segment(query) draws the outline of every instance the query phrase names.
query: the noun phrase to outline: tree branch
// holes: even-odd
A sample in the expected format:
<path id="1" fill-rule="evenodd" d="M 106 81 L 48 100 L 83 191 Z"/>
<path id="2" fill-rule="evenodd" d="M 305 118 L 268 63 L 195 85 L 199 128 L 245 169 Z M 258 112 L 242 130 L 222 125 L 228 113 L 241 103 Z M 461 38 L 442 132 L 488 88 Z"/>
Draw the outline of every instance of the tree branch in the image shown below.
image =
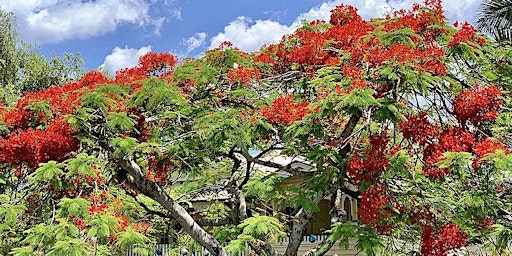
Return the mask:
<path id="1" fill-rule="evenodd" d="M 207 249 L 212 255 L 227 256 L 228 254 L 226 251 L 215 238 L 204 230 L 193 218 L 187 211 L 174 200 L 156 183 L 145 178 L 140 168 L 131 156 L 125 156 L 119 163 L 123 170 L 129 174 L 127 181 L 132 185 L 136 187 L 145 195 L 151 198 L 157 202 L 169 212 L 171 217 L 177 221 L 192 238 Z"/>

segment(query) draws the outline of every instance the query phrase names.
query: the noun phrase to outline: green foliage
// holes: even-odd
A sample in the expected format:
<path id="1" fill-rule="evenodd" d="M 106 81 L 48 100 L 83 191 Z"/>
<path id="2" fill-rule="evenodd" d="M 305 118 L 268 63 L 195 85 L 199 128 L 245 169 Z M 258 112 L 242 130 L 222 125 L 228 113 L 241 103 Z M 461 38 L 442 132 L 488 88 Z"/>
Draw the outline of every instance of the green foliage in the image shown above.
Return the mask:
<path id="1" fill-rule="evenodd" d="M 303 208 L 305 211 L 312 212 L 317 212 L 320 210 L 317 204 L 312 201 L 312 197 L 317 193 L 310 191 L 296 191 L 298 192 L 296 196 L 291 199 L 290 202 L 291 206 Z"/>
<path id="2" fill-rule="evenodd" d="M 155 245 L 154 241 L 148 237 L 130 228 L 126 229 L 128 230 L 118 233 L 118 237 L 116 241 L 116 245 L 120 248 L 125 250 L 132 249 L 133 252 L 143 255 L 152 255 L 153 246 Z"/>
<path id="3" fill-rule="evenodd" d="M 75 238 L 62 241 L 57 241 L 51 248 L 51 250 L 44 256 L 62 256 L 66 255 L 73 256 L 77 256 L 90 255 L 93 250 L 92 246 L 87 243 L 81 239 Z"/>
<path id="4" fill-rule="evenodd" d="M 114 129 L 118 128 L 121 130 L 131 130 L 135 125 L 136 124 L 133 119 L 129 117 L 127 113 L 123 112 L 109 112 L 107 116 L 107 126 L 112 129 Z"/>
<path id="5" fill-rule="evenodd" d="M 55 161 L 50 161 L 41 165 L 36 170 L 30 177 L 31 182 L 36 183 L 43 183 L 48 182 L 53 186 L 57 188 L 62 187 L 62 182 L 60 176 L 64 174 L 64 172 L 62 169 L 64 165 Z"/>
<path id="6" fill-rule="evenodd" d="M 16 228 L 17 223 L 23 212 L 27 208 L 23 205 L 13 204 L 9 199 L 8 195 L 0 194 L 0 230 L 0 234 L 8 230 Z"/>
<path id="7" fill-rule="evenodd" d="M 99 161 L 96 157 L 88 155 L 87 153 L 81 153 L 72 158 L 66 161 L 68 173 L 67 171 L 66 175 L 68 178 L 77 175 L 97 177 L 97 173 L 93 167 L 94 165 L 98 166 L 100 165 Z"/>
<path id="8" fill-rule="evenodd" d="M 471 153 L 467 152 L 447 152 L 443 154 L 443 158 L 437 165 L 441 168 L 447 168 L 456 171 L 459 175 L 460 179 L 463 181 L 472 169 L 471 167 L 472 161 L 474 157 Z"/>
<path id="9" fill-rule="evenodd" d="M 235 109 L 229 109 L 231 110 L 213 112 L 201 118 L 197 121 L 196 127 L 199 131 L 199 135 L 203 137 L 213 149 L 229 150 L 231 146 L 235 145 L 247 152 L 253 143 L 253 136 L 250 122 L 243 122 L 242 117 L 239 111 Z M 218 122 L 218 120 L 225 120 L 222 122 Z"/>
<path id="10" fill-rule="evenodd" d="M 88 207 L 89 209 L 91 203 L 87 200 L 82 198 L 64 198 L 58 203 L 59 209 L 57 210 L 57 214 L 64 217 L 74 216 L 77 217 L 83 217 L 88 215 Z"/>
<path id="11" fill-rule="evenodd" d="M 415 45 L 415 44 L 412 39 L 412 38 L 417 36 L 416 35 L 412 28 L 407 27 L 399 29 L 388 32 L 383 32 L 382 29 L 377 28 L 375 34 L 375 36 L 381 40 L 382 45 L 387 46 L 389 46 L 396 43 L 397 44 L 401 44 L 406 45 L 414 49 Z"/>
<path id="12" fill-rule="evenodd" d="M 385 247 L 383 238 L 380 236 L 370 227 L 353 222 L 338 222 L 333 224 L 332 228 L 328 231 L 330 234 L 327 239 L 328 241 L 333 242 L 339 241 L 339 246 L 344 249 L 348 249 L 349 247 L 350 239 L 357 239 L 356 248 L 358 249 L 366 255 L 380 255 L 384 248 Z M 319 249 L 319 253 L 323 253 L 331 248 L 324 246 Z"/>
<path id="13" fill-rule="evenodd" d="M 125 138 L 113 138 L 109 143 L 111 146 L 115 148 L 113 155 L 120 158 L 124 156 L 129 155 L 135 150 L 138 144 L 136 139 L 131 137 L 127 137 Z"/>
<path id="14" fill-rule="evenodd" d="M 115 102 L 115 101 L 103 93 L 99 92 L 90 92 L 80 97 L 80 99 L 82 103 L 82 107 L 85 107 L 93 109 L 101 109 L 105 114 L 107 111 L 107 106 L 108 106 Z"/>
<path id="15" fill-rule="evenodd" d="M 49 60 L 35 51 L 32 46 L 20 39 L 16 25 L 16 18 L 13 14 L 0 9 L 0 101 L 8 104 L 12 103 L 21 96 L 27 92 L 32 92 L 46 89 L 52 86 L 58 86 L 75 80 L 81 77 L 84 73 L 83 66 L 83 62 L 80 56 L 66 53 L 63 57 L 55 55 Z"/>
<path id="16" fill-rule="evenodd" d="M 118 221 L 116 220 L 114 216 L 108 215 L 97 215 L 92 218 L 89 223 L 90 227 L 87 234 L 92 237 L 96 237 L 100 240 L 104 240 L 108 238 L 108 237 L 116 234 L 116 229 L 119 225 Z"/>
<path id="17" fill-rule="evenodd" d="M 160 79 L 153 78 L 143 81 L 143 85 L 139 92 L 132 96 L 131 105 L 135 106 L 144 107 L 149 110 L 155 111 L 166 106 L 180 106 L 185 105 L 187 101 L 178 88 L 174 85 L 166 82 Z"/>
<path id="18" fill-rule="evenodd" d="M 352 92 L 344 96 L 343 97 L 343 101 L 339 107 L 349 107 L 349 112 L 355 112 L 355 109 L 364 110 L 372 106 L 378 106 L 382 105 L 372 96 L 376 93 L 373 89 L 364 88 L 366 89 L 355 88 Z"/>
<path id="19" fill-rule="evenodd" d="M 391 99 L 387 98 L 382 98 L 378 100 L 381 104 L 375 111 L 374 115 L 377 120 L 383 121 L 390 120 L 395 123 L 396 123 L 401 120 L 406 120 L 406 118 L 403 113 L 405 108 L 404 104 L 398 103 L 392 103 Z"/>
<path id="20" fill-rule="evenodd" d="M 285 236 L 284 227 L 282 223 L 277 219 L 273 217 L 267 216 L 254 215 L 253 217 L 250 217 L 244 220 L 238 227 L 242 229 L 242 235 L 246 235 L 255 238 L 266 241 L 278 241 L 278 239 Z"/>

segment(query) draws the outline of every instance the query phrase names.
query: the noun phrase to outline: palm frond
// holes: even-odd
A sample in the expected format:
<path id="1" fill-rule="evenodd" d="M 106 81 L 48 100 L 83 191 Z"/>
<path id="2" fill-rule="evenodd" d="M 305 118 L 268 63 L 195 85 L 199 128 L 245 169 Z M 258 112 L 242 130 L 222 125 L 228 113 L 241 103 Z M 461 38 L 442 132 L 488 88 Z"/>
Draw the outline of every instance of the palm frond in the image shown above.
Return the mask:
<path id="1" fill-rule="evenodd" d="M 482 32 L 488 35 L 497 41 L 512 41 L 512 0 L 483 0 L 477 10 L 478 16 L 477 24 L 477 28 Z"/>

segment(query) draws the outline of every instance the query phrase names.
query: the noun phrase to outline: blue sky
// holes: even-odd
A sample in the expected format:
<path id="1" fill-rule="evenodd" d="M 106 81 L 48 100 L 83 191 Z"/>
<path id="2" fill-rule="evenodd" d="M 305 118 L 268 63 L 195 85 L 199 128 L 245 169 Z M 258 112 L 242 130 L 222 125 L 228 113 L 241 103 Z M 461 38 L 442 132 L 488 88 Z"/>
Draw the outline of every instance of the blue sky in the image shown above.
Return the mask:
<path id="1" fill-rule="evenodd" d="M 232 41 L 234 45 L 246 51 L 256 51 L 262 44 L 278 41 L 284 34 L 292 32 L 299 25 L 301 20 L 328 19 L 330 9 L 342 3 L 352 5 L 358 8 L 361 15 L 366 18 L 381 16 L 393 9 L 409 8 L 414 3 L 422 0 L 247 0 L 79 0 L 0 0 L 0 9 L 16 13 L 18 28 L 22 39 L 38 46 L 42 54 L 49 57 L 66 52 L 81 54 L 88 69 L 95 69 L 102 65 L 112 73 L 117 69 L 135 65 L 139 56 L 149 51 L 164 51 L 173 53 L 181 57 L 188 56 L 197 57 L 204 51 L 226 40 Z M 475 10 L 481 0 L 444 0 L 443 4 L 451 21 L 475 21 Z"/>

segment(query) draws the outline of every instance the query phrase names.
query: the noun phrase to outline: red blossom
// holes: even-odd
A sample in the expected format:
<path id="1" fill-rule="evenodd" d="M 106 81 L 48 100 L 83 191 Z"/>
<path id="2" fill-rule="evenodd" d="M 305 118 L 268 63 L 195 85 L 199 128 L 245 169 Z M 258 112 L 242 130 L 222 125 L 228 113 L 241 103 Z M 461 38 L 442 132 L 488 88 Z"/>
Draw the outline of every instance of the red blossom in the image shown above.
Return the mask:
<path id="1" fill-rule="evenodd" d="M 479 142 L 475 144 L 473 148 L 473 151 L 480 159 L 488 154 L 493 153 L 497 150 L 499 149 L 505 151 L 506 154 L 508 154 L 510 150 L 504 145 L 498 141 L 492 139 L 488 137 L 486 137 L 486 138 Z"/>
<path id="2" fill-rule="evenodd" d="M 438 137 L 437 142 L 426 145 L 423 150 L 423 162 L 424 160 L 423 174 L 435 179 L 441 179 L 450 173 L 446 168 L 438 168 L 436 165 L 441 159 L 442 154 L 446 152 L 470 152 L 476 140 L 475 138 L 475 134 L 468 131 L 462 127 L 445 127 Z"/>
<path id="3" fill-rule="evenodd" d="M 360 153 L 356 151 L 351 156 L 347 165 L 348 176 L 357 184 L 358 184 L 364 181 L 368 182 L 372 182 L 377 180 L 381 173 L 391 166 L 390 165 L 387 155 L 387 145 L 389 141 L 389 137 L 379 134 L 370 136 L 369 139 L 370 148 Z"/>
<path id="4" fill-rule="evenodd" d="M 308 108 L 309 102 L 295 103 L 293 99 L 293 95 L 289 94 L 278 98 L 272 102 L 271 106 L 262 108 L 261 113 L 269 122 L 273 124 L 284 125 L 288 125 L 298 120 L 301 120 L 306 115 L 312 111 Z"/>
<path id="5" fill-rule="evenodd" d="M 128 84 L 148 77 L 155 76 L 163 77 L 169 74 L 173 71 L 175 66 L 177 62 L 177 58 L 172 54 L 163 52 L 161 53 L 149 52 L 139 58 L 139 62 L 138 66 L 131 68 L 127 68 L 116 71 L 114 82 L 121 84 Z"/>
<path id="6" fill-rule="evenodd" d="M 463 90 L 460 94 L 456 96 L 453 106 L 454 113 L 458 120 L 462 122 L 469 121 L 476 125 L 480 124 L 486 121 L 492 122 L 496 117 L 498 112 L 501 108 L 504 102 L 499 98 L 502 94 L 500 90 L 495 86 L 489 86 L 483 87 L 476 85 L 474 89 Z"/>
<path id="7" fill-rule="evenodd" d="M 369 187 L 361 194 L 361 203 L 359 207 L 359 217 L 361 222 L 364 223 L 369 224 L 375 228 L 378 233 L 382 234 L 386 234 L 390 232 L 392 227 L 391 223 L 388 219 L 395 214 L 387 205 L 395 203 L 389 197 L 386 193 L 386 189 L 382 183 L 377 182 Z"/>
<path id="8" fill-rule="evenodd" d="M 462 26 L 460 30 L 455 33 L 452 38 L 448 44 L 449 47 L 456 47 L 463 43 L 473 42 L 477 44 L 482 46 L 486 43 L 484 38 L 479 36 L 477 36 L 477 30 L 473 27 L 467 22 L 465 22 Z M 453 26 L 457 27 L 458 23 Z"/>
<path id="9" fill-rule="evenodd" d="M 402 131 L 404 138 L 409 140 L 414 143 L 424 144 L 439 134 L 440 130 L 439 126 L 430 121 L 427 112 L 421 112 L 414 115 L 407 116 L 407 120 L 403 120 L 399 122 L 400 130 Z"/>
<path id="10" fill-rule="evenodd" d="M 91 205 L 88 210 L 90 214 L 94 214 L 97 213 L 101 214 L 104 213 L 108 206 L 106 203 L 102 203 L 100 204 L 91 204 Z"/>
<path id="11" fill-rule="evenodd" d="M 228 71 L 227 75 L 230 81 L 230 83 L 239 83 L 243 85 L 248 86 L 253 81 L 257 81 L 261 78 L 261 74 L 257 68 L 251 68 L 239 66 L 239 67 L 232 69 Z"/>
<path id="12" fill-rule="evenodd" d="M 51 160 L 60 161 L 67 159 L 70 155 L 70 153 L 78 149 L 78 140 L 74 138 L 68 123 L 61 118 L 55 120 L 44 130 L 39 130 L 30 128 L 26 131 L 22 130 L 14 131 L 2 142 L 0 154 L 1 160 L 13 164 L 25 163 L 30 167 L 35 168 L 41 163 L 47 162 Z"/>
<path id="13" fill-rule="evenodd" d="M 275 60 L 273 58 L 270 53 L 260 53 L 254 57 L 254 62 L 258 63 L 269 64 L 274 64 Z"/>
<path id="14" fill-rule="evenodd" d="M 335 25 L 344 25 L 345 23 L 362 21 L 362 17 L 357 13 L 357 9 L 353 6 L 345 5 L 341 5 L 337 6 L 329 12 L 331 12 L 330 20 L 330 24 Z"/>
<path id="15" fill-rule="evenodd" d="M 430 226 L 425 226 L 421 236 L 422 240 L 421 247 L 421 254 L 424 256 L 443 256 L 447 255 L 452 250 L 460 248 L 466 244 L 467 238 L 467 233 L 463 230 L 460 229 L 455 223 L 450 223 L 444 226 L 443 226 L 436 231 Z"/>

